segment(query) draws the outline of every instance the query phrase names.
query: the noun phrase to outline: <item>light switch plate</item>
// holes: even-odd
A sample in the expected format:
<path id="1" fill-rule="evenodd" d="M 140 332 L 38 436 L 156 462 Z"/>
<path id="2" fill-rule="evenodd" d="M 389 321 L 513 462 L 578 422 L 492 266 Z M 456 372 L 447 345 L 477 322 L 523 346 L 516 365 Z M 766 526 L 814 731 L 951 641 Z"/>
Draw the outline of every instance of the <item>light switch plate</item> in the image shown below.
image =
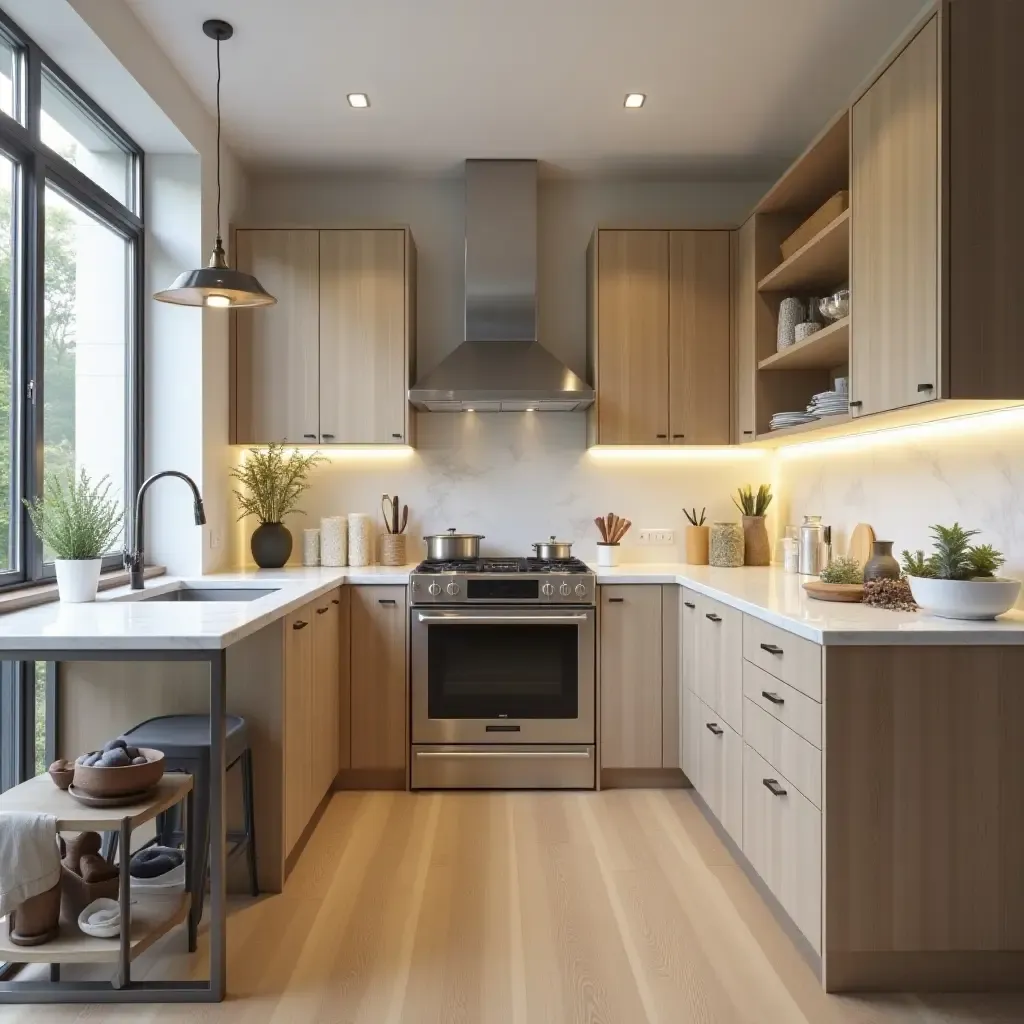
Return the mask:
<path id="1" fill-rule="evenodd" d="M 639 533 L 639 541 L 640 545 L 651 546 L 671 546 L 675 545 L 674 531 L 670 529 L 662 529 L 642 528 Z"/>

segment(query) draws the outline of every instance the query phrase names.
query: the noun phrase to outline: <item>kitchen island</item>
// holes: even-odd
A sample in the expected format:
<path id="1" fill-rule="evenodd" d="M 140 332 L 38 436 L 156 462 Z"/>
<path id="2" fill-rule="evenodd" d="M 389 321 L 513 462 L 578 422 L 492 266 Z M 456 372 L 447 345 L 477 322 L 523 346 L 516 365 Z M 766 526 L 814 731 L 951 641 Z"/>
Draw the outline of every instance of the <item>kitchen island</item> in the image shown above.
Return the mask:
<path id="1" fill-rule="evenodd" d="M 209 918 L 210 980 L 169 983 L 158 988 L 134 982 L 116 989 L 102 983 L 56 984 L 0 982 L 0 1002 L 135 1001 L 220 1001 L 226 993 L 226 829 L 225 714 L 242 714 L 250 724 L 257 780 L 257 829 L 261 887 L 279 892 L 284 872 L 283 725 L 286 680 L 283 675 L 284 621 L 350 584 L 406 585 L 409 568 L 368 567 L 245 571 L 188 579 L 161 577 L 141 591 L 120 588 L 102 593 L 96 602 L 78 605 L 51 603 L 0 616 L 0 656 L 7 660 L 54 662 L 57 666 L 57 753 L 68 757 L 92 748 L 152 714 L 209 712 L 211 780 L 209 802 L 211 844 Z M 240 600 L 223 599 L 233 589 Z"/>

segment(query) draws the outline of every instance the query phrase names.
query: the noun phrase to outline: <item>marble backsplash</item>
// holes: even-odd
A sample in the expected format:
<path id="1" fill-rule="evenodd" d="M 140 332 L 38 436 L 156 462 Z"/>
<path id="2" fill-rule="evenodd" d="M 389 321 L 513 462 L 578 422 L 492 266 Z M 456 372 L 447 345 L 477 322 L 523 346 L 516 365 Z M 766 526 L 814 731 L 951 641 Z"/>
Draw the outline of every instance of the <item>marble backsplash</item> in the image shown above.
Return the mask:
<path id="1" fill-rule="evenodd" d="M 982 531 L 978 541 L 992 544 L 1007 556 L 1003 574 L 1024 579 L 1024 410 L 1013 410 L 933 424 L 783 449 L 777 454 L 778 523 L 800 522 L 804 514 L 821 514 L 833 527 L 835 552 L 845 553 L 847 540 L 857 522 L 870 523 L 879 539 L 892 539 L 897 557 L 902 549 L 930 548 L 930 525 L 958 523 Z"/>
<path id="2" fill-rule="evenodd" d="M 311 487 L 300 503 L 308 515 L 287 518 L 296 541 L 293 562 L 301 559 L 301 529 L 318 525 L 321 516 L 360 511 L 374 513 L 382 530 L 381 494 L 397 494 L 410 508 L 408 559 L 417 562 L 422 556 L 421 536 L 451 528 L 483 534 L 482 553 L 493 555 L 531 555 L 531 543 L 552 536 L 575 542 L 574 554 L 594 560 L 598 536 L 593 517 L 612 511 L 632 520 L 633 526 L 622 546 L 622 560 L 656 562 L 682 559 L 683 506 L 707 507 L 708 521 L 739 518 L 730 496 L 741 484 L 771 481 L 772 454 L 748 449 L 724 449 L 653 453 L 587 452 L 584 417 L 579 414 L 419 414 L 417 448 L 397 451 L 338 451 L 314 471 Z M 674 529 L 675 547 L 647 547 L 637 544 L 641 527 Z M 251 562 L 247 540 L 254 523 L 244 522 L 232 538 L 236 565 Z"/>

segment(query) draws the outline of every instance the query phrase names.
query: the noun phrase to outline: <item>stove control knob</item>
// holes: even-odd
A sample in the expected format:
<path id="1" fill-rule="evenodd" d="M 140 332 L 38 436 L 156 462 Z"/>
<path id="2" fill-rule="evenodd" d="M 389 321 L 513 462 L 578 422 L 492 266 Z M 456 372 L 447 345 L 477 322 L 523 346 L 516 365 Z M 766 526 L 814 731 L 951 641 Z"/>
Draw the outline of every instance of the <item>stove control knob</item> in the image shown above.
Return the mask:
<path id="1" fill-rule="evenodd" d="M 428 588 L 429 595 L 436 596 L 441 593 L 441 586 L 437 583 L 431 583 Z"/>
<path id="2" fill-rule="evenodd" d="M 447 592 L 450 596 L 456 596 L 459 592 L 460 589 L 458 584 L 454 582 L 448 583 L 446 588 Z"/>
<path id="3" fill-rule="evenodd" d="M 561 596 L 566 597 L 570 596 L 571 593 L 571 589 L 568 583 L 562 583 L 559 588 L 559 592 Z"/>
<path id="4" fill-rule="evenodd" d="M 585 584 L 581 583 L 576 585 L 575 590 L 576 595 L 582 598 L 587 595 L 587 588 Z"/>
<path id="5" fill-rule="evenodd" d="M 551 596 L 554 592 L 554 586 L 550 583 L 546 583 L 542 585 L 541 590 L 542 594 L 546 596 Z"/>

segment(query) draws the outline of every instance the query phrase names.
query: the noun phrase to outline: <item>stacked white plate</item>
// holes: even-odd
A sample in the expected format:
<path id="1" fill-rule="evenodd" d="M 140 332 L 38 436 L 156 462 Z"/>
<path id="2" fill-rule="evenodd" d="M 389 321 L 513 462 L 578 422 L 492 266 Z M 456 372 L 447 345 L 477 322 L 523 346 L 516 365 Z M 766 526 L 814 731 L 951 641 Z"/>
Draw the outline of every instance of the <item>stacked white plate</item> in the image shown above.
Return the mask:
<path id="1" fill-rule="evenodd" d="M 801 425 L 808 423 L 814 422 L 818 417 L 807 412 L 799 411 L 785 411 L 774 414 L 771 419 L 769 424 L 770 430 L 774 430 Z"/>
<path id="2" fill-rule="evenodd" d="M 807 409 L 807 413 L 817 417 L 834 415 L 848 412 L 849 406 L 849 398 L 847 392 L 827 391 L 814 396 Z"/>

